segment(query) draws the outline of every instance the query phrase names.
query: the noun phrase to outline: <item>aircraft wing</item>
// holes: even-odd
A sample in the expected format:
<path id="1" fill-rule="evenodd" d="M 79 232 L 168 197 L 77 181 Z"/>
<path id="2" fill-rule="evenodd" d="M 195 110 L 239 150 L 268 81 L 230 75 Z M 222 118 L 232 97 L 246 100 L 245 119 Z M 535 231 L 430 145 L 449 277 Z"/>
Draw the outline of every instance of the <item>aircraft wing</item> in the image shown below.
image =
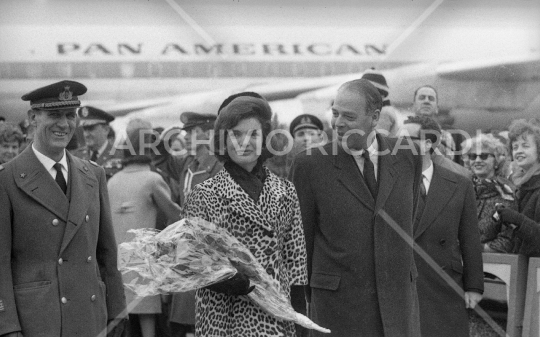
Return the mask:
<path id="1" fill-rule="evenodd" d="M 186 111 L 190 110 L 202 112 L 216 112 L 217 108 L 226 97 L 235 93 L 246 91 L 258 92 L 270 102 L 291 99 L 296 97 L 300 94 L 342 83 L 354 78 L 359 78 L 362 74 L 346 74 L 348 75 L 330 76 L 315 78 L 307 78 L 276 80 L 269 83 L 263 83 L 249 84 L 226 89 L 220 89 L 198 92 L 186 93 L 167 97 L 147 99 L 122 103 L 116 103 L 104 107 L 105 110 L 117 117 L 126 115 L 130 113 L 149 110 L 154 111 L 164 109 L 171 110 L 170 108 L 177 109 L 174 111 Z"/>
<path id="2" fill-rule="evenodd" d="M 481 60 L 457 62 L 439 65 L 436 70 L 437 75 L 442 78 L 461 81 L 507 81 L 511 82 L 526 81 L 538 81 L 540 78 L 540 54 L 534 54 L 530 55 L 486 60 Z"/>

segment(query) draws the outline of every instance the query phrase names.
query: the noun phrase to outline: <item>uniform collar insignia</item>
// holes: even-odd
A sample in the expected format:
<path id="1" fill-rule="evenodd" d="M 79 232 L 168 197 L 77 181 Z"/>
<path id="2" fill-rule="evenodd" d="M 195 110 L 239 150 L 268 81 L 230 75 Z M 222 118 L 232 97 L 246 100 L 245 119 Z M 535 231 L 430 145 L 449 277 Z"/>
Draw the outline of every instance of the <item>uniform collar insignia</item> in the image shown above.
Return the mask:
<path id="1" fill-rule="evenodd" d="M 25 173 L 21 173 L 20 176 L 23 180 L 26 176 L 26 174 Z"/>
<path id="2" fill-rule="evenodd" d="M 63 101 L 67 101 L 72 99 L 72 95 L 73 93 L 69 90 L 70 88 L 70 86 L 65 86 L 64 89 L 64 91 L 59 94 L 59 100 Z"/>

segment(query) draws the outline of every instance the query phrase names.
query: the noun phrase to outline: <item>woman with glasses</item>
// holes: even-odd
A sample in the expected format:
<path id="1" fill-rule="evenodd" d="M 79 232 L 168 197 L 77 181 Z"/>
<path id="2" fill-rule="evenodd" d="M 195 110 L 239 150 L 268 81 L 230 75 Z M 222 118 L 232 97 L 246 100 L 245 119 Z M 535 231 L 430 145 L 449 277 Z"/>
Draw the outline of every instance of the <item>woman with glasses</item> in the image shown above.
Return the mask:
<path id="1" fill-rule="evenodd" d="M 508 207 L 504 208 L 497 208 L 501 221 L 508 224 L 514 229 L 514 234 L 522 241 L 516 249 L 517 253 L 529 256 L 540 256 L 540 127 L 532 122 L 528 122 L 523 119 L 514 121 L 510 126 L 509 131 L 509 138 L 512 155 L 515 165 L 515 170 L 512 174 L 512 181 L 517 186 L 516 194 L 517 210 Z"/>
<path id="2" fill-rule="evenodd" d="M 511 230 L 502 224 L 493 217 L 496 211 L 496 204 L 501 204 L 511 208 L 514 202 L 513 192 L 507 181 L 502 177 L 500 173 L 503 168 L 506 157 L 506 150 L 503 144 L 491 134 L 481 134 L 476 137 L 469 139 L 462 143 L 464 161 L 468 162 L 470 168 L 474 175 L 473 180 L 476 194 L 477 206 L 477 213 L 479 224 L 479 228 L 484 251 L 508 253 L 512 252 L 514 243 L 511 237 Z"/>

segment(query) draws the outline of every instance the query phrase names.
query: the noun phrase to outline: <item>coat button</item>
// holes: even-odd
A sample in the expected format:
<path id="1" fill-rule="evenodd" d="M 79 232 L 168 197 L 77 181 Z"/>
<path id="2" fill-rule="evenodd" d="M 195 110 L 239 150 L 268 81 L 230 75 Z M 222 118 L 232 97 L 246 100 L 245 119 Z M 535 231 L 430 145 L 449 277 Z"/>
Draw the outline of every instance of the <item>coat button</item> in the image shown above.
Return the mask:
<path id="1" fill-rule="evenodd" d="M 97 296 L 93 295 L 92 294 L 91 299 L 92 302 L 95 301 L 96 297 Z"/>
<path id="2" fill-rule="evenodd" d="M 54 219 L 52 222 L 53 227 L 54 226 L 58 226 L 59 224 L 59 220 L 58 219 Z"/>
<path id="3" fill-rule="evenodd" d="M 63 260 L 61 257 L 58 261 L 58 264 L 61 265 L 63 264 Z"/>
<path id="4" fill-rule="evenodd" d="M 85 220 L 87 223 L 89 220 L 89 215 L 86 215 Z"/>
<path id="5" fill-rule="evenodd" d="M 444 239 L 442 239 L 439 241 L 440 245 L 444 246 L 446 242 L 446 240 Z"/>
<path id="6" fill-rule="evenodd" d="M 61 300 L 62 303 L 65 304 L 67 303 L 67 299 L 64 297 L 62 297 Z"/>
<path id="7" fill-rule="evenodd" d="M 87 259 L 87 263 L 90 263 L 92 259 L 92 258 L 90 255 Z"/>

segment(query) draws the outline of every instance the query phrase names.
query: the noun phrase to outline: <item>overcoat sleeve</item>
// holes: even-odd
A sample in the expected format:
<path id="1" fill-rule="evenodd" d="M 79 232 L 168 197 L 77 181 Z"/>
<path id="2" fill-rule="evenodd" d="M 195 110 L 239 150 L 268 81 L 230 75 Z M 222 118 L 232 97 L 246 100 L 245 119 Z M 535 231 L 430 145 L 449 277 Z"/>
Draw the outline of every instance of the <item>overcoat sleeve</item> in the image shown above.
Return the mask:
<path id="1" fill-rule="evenodd" d="M 152 191 L 152 198 L 157 207 L 166 214 L 168 220 L 172 222 L 179 221 L 181 213 L 181 208 L 177 204 L 172 201 L 171 197 L 171 193 L 170 189 L 167 184 L 161 176 L 156 176 L 151 185 Z"/>
<path id="2" fill-rule="evenodd" d="M 318 222 L 318 209 L 315 196 L 311 186 L 312 179 L 309 164 L 306 159 L 309 159 L 305 156 L 299 155 L 294 161 L 291 172 L 291 179 L 297 192 L 300 207 L 306 245 L 307 261 L 307 278 L 308 286 L 312 270 L 312 261 L 314 246 L 314 239 L 315 233 L 319 225 Z M 311 290 L 309 286 L 305 288 L 307 301 L 311 301 Z"/>
<path id="3" fill-rule="evenodd" d="M 471 181 L 467 180 L 465 186 L 465 198 L 461 215 L 459 233 L 459 238 L 461 253 L 463 261 L 463 283 L 465 291 L 475 291 L 482 294 L 484 289 L 483 267 L 482 256 L 482 246 L 480 240 L 480 236 L 476 211 L 476 202 L 474 189 Z"/>
<path id="4" fill-rule="evenodd" d="M 21 330 L 14 298 L 11 264 L 11 254 L 12 248 L 11 244 L 12 238 L 12 212 L 11 203 L 6 189 L 8 184 L 5 180 L 7 177 L 7 172 L 0 172 L 0 335 Z"/>
<path id="5" fill-rule="evenodd" d="M 98 166 L 95 171 L 99 182 L 100 196 L 100 226 L 96 252 L 97 261 L 102 279 L 106 286 L 106 296 L 108 320 L 127 316 L 126 307 L 126 303 L 121 275 L 117 267 L 117 246 L 114 234 L 107 186 L 107 182 L 104 169 Z"/>

